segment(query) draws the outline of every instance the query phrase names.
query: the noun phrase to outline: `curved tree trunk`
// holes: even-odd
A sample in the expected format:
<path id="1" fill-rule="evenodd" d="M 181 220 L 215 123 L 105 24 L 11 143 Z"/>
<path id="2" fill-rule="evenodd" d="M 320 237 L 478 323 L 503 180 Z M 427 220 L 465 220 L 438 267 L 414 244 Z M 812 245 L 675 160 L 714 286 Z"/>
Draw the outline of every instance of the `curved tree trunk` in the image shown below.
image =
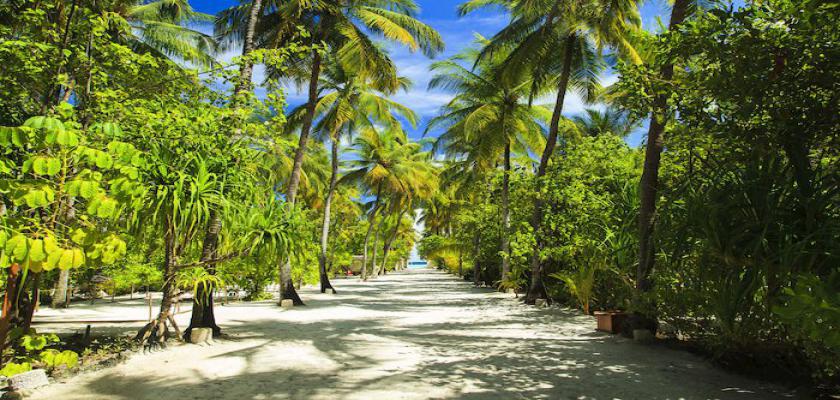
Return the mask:
<path id="1" fill-rule="evenodd" d="M 171 310 L 177 292 L 177 288 L 175 284 L 177 255 L 176 252 L 176 240 L 174 226 L 170 219 L 166 224 L 164 236 L 164 251 L 165 251 L 163 276 L 164 284 L 162 291 L 162 299 L 158 315 L 142 328 L 135 337 L 135 339 L 146 343 L 146 349 L 152 349 L 158 347 L 165 347 L 165 342 L 169 335 L 169 323 L 172 323 L 173 327 L 176 331 L 176 336 L 178 329 L 171 314 Z"/>
<path id="2" fill-rule="evenodd" d="M 557 88 L 558 92 L 550 124 L 549 133 L 535 178 L 537 182 L 546 174 L 548 164 L 556 146 L 559 132 L 559 123 L 562 116 L 563 105 L 570 78 L 572 60 L 577 39 L 575 35 L 569 35 L 566 40 L 562 71 Z M 525 304 L 535 304 L 537 298 L 548 298 L 543 281 L 543 267 L 541 261 L 542 240 L 539 233 L 543 215 L 543 202 L 539 195 L 535 194 L 534 201 L 534 207 L 531 224 L 536 238 L 536 242 L 531 259 L 531 282 L 525 300 Z"/>
<path id="3" fill-rule="evenodd" d="M 332 170 L 328 192 L 325 200 L 324 213 L 320 242 L 321 246 L 321 250 L 319 258 L 320 292 L 325 293 L 329 288 L 334 295 L 336 292 L 329 280 L 327 269 L 327 255 L 329 234 L 330 230 L 331 204 L 337 184 L 339 165 L 339 141 L 337 137 L 333 137 L 331 145 L 331 157 L 332 155 L 331 166 Z"/>
<path id="4" fill-rule="evenodd" d="M 386 273 L 388 256 L 392 245 L 396 238 L 399 232 L 400 223 L 406 211 L 405 207 L 400 212 L 397 219 L 397 222 L 391 234 L 386 241 L 383 251 L 383 260 L 382 271 L 383 275 Z"/>
<path id="5" fill-rule="evenodd" d="M 287 190 L 286 199 L 287 203 L 294 205 L 299 187 L 302 170 L 303 161 L 307 146 L 311 128 L 314 118 L 318 94 L 318 82 L 321 70 L 321 53 L 314 49 L 313 54 L 313 62 L 309 85 L 307 110 L 300 133 L 298 145 L 296 150 Z M 295 289 L 291 277 L 291 267 L 290 260 L 286 259 L 281 262 L 281 266 L 278 278 L 280 282 L 280 302 L 285 299 L 292 299 L 295 305 L 305 305 Z"/>
<path id="6" fill-rule="evenodd" d="M 381 199 L 380 200 L 381 188 L 381 183 L 377 189 L 375 204 L 373 208 L 369 217 L 369 226 L 367 230 L 364 242 L 363 249 L 363 253 L 361 275 L 361 279 L 366 282 L 367 279 L 367 267 L 369 244 L 371 234 L 375 226 L 375 222 L 377 214 L 379 210 Z"/>
<path id="7" fill-rule="evenodd" d="M 667 94 L 660 94 L 655 99 L 648 132 L 642 176 L 640 182 L 639 240 L 639 251 L 636 275 L 635 301 L 641 310 L 650 309 L 646 305 L 638 303 L 644 302 L 645 293 L 650 292 L 653 288 L 650 277 L 654 267 L 655 246 L 653 242 L 656 208 L 656 201 L 659 183 L 659 171 L 661 155 L 664 145 L 663 135 L 668 119 L 668 113 Z M 683 22 L 686 16 L 690 0 L 676 0 L 673 6 L 668 29 L 673 30 Z M 642 315 L 637 313 L 634 317 L 634 325 L 639 328 L 645 327 L 654 330 L 656 324 L 654 315 Z M 674 68 L 673 64 L 665 64 L 660 71 L 660 76 L 663 81 L 669 81 L 673 76 Z"/>
<path id="8" fill-rule="evenodd" d="M 511 146 L 509 140 L 504 149 L 504 166 L 502 190 L 501 199 L 502 197 L 502 227 L 503 231 L 501 244 L 503 256 L 502 261 L 501 282 L 507 281 L 510 273 L 510 211 L 509 203 L 510 183 L 511 161 Z M 501 285 L 498 287 L 502 288 L 505 287 Z"/>

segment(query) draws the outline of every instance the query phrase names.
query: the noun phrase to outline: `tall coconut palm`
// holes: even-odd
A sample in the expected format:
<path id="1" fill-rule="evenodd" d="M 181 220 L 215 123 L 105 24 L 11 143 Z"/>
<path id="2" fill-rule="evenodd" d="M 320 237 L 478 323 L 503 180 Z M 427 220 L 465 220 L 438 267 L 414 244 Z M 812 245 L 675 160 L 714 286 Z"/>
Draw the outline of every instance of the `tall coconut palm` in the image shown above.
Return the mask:
<path id="1" fill-rule="evenodd" d="M 361 127 L 371 129 L 378 125 L 396 128 L 400 126 L 400 122 L 395 116 L 400 116 L 411 124 L 416 126 L 417 116 L 412 110 L 387 98 L 391 88 L 378 86 L 376 82 L 368 82 L 363 78 L 348 71 L 332 59 L 328 59 L 319 87 L 320 95 L 317 100 L 316 111 L 317 122 L 314 128 L 317 137 L 329 139 L 331 150 L 331 171 L 328 189 L 323 203 L 324 215 L 321 232 L 319 262 L 320 288 L 323 294 L 329 288 L 335 293 L 327 274 L 327 255 L 330 227 L 330 217 L 332 201 L 337 187 L 339 174 L 339 146 L 343 136 L 350 136 Z M 309 108 L 307 103 L 294 110 L 288 126 L 292 129 L 297 128 L 295 122 L 303 120 Z M 402 78 L 403 88 L 408 88 L 409 82 Z"/>
<path id="2" fill-rule="evenodd" d="M 526 154 L 542 152 L 545 144 L 543 124 L 549 112 L 541 107 L 532 107 L 528 104 L 530 84 L 527 74 L 519 75 L 518 79 L 504 80 L 496 79 L 496 75 L 507 55 L 501 52 L 480 59 L 478 49 L 469 49 L 448 60 L 433 64 L 432 69 L 436 74 L 430 83 L 430 88 L 444 88 L 457 94 L 442 110 L 441 114 L 431 120 L 427 129 L 444 127 L 446 131 L 437 139 L 437 144 L 453 156 L 464 156 L 475 163 L 476 167 L 483 170 L 495 168 L 501 158 L 503 169 L 502 200 L 502 223 L 503 229 L 501 249 L 504 254 L 501 273 L 502 281 L 506 281 L 510 271 L 510 239 L 508 234 L 510 227 L 510 213 L 509 204 L 511 161 L 512 153 Z M 489 44 L 482 36 L 476 42 L 482 46 Z M 471 70 L 464 68 L 463 62 L 475 67 Z"/>
<path id="3" fill-rule="evenodd" d="M 640 27 L 640 18 L 635 1 L 595 0 L 576 0 L 565 2 L 550 0 L 511 2 L 500 0 L 471 0 L 461 6 L 461 13 L 467 13 L 489 5 L 502 5 L 508 7 L 513 18 L 509 25 L 494 36 L 481 53 L 484 58 L 502 51 L 510 51 L 499 74 L 499 79 L 515 81 L 517 76 L 524 73 L 531 76 L 531 98 L 536 97 L 545 92 L 547 87 L 557 92 L 546 144 L 536 171 L 537 181 L 544 176 L 558 140 L 566 93 L 571 89 L 581 92 L 586 99 L 594 99 L 598 86 L 598 75 L 604 68 L 601 50 L 608 46 L 614 48 L 619 55 L 640 62 L 639 57 L 629 42 L 629 36 Z M 541 241 L 538 233 L 531 261 L 531 282 L 525 302 L 533 305 L 538 298 L 546 298 L 541 259 Z M 535 232 L 539 231 L 543 215 L 541 198 L 537 195 L 534 199 L 534 211 L 531 223 Z"/>

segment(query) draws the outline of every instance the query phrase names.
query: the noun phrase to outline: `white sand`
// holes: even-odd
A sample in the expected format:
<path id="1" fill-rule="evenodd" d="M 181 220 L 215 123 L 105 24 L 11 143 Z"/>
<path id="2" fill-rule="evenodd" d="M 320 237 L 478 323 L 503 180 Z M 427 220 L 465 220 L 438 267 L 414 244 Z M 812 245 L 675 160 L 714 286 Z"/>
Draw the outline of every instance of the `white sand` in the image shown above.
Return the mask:
<path id="1" fill-rule="evenodd" d="M 76 376 L 34 392 L 32 399 L 449 399 L 765 399 L 788 398 L 782 388 L 726 373 L 693 355 L 656 346 L 643 346 L 622 338 L 593 331 L 594 320 L 570 311 L 523 306 L 510 295 L 472 288 L 470 284 L 435 271 L 425 270 L 390 275 L 364 284 L 352 279 L 334 281 L 339 295 L 322 295 L 309 288 L 301 292 L 308 305 L 284 312 L 270 302 L 232 304 L 216 309 L 219 323 L 230 337 L 210 346 L 172 344 L 167 350 L 135 355 L 118 366 Z M 37 318 L 51 319 L 60 314 L 95 316 L 106 315 L 114 319 L 145 318 L 147 313 L 140 302 L 78 307 L 64 311 L 42 311 Z M 138 325 L 123 324 L 108 329 L 131 331 Z M 184 325 L 189 315 L 181 314 L 178 319 Z"/>

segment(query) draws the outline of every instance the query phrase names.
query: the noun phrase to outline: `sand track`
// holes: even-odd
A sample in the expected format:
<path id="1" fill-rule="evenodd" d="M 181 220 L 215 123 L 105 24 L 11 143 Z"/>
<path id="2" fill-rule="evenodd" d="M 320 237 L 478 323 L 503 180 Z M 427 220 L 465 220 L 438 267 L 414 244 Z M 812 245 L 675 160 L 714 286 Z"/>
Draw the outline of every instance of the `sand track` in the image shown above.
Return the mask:
<path id="1" fill-rule="evenodd" d="M 271 302 L 241 303 L 217 308 L 219 323 L 230 336 L 210 346 L 174 345 L 163 351 L 135 355 L 119 366 L 79 375 L 34 392 L 32 399 L 450 399 L 766 399 L 787 398 L 783 388 L 726 373 L 693 355 L 656 346 L 652 347 L 593 331 L 591 318 L 558 309 L 538 309 L 522 305 L 511 296 L 477 288 L 437 271 L 421 270 L 391 275 L 364 284 L 352 279 L 335 281 L 339 295 L 323 295 L 306 288 L 301 293 L 309 305 L 284 312 Z M 144 315 L 143 306 L 102 304 L 112 313 Z M 96 313 L 96 306 L 61 311 L 51 317 L 79 313 Z M 135 327 L 117 326 L 111 330 L 131 330 Z M 178 316 L 183 325 L 188 314 Z"/>

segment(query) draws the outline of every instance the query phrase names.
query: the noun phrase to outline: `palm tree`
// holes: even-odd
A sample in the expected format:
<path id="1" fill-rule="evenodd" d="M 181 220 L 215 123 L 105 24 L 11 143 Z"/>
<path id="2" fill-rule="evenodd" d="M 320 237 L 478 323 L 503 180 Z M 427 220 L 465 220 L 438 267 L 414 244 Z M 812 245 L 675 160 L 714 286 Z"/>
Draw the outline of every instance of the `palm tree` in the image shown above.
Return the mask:
<path id="1" fill-rule="evenodd" d="M 585 110 L 583 115 L 572 116 L 571 120 L 574 124 L 576 129 L 581 135 L 593 137 L 603 135 L 610 134 L 625 138 L 632 133 L 633 130 L 638 127 L 638 123 L 629 118 L 627 114 L 613 108 L 607 108 L 602 111 L 590 108 Z"/>
<path id="2" fill-rule="evenodd" d="M 318 137 L 329 138 L 331 145 L 331 172 L 328 189 L 323 203 L 324 215 L 321 232 L 319 261 L 320 289 L 323 294 L 329 288 L 335 293 L 327 274 L 327 252 L 330 228 L 330 215 L 332 202 L 338 182 L 339 170 L 339 145 L 343 135 L 348 136 L 361 127 L 372 129 L 377 125 L 398 128 L 401 122 L 395 118 L 399 115 L 411 124 L 416 126 L 417 116 L 412 110 L 385 97 L 390 94 L 390 88 L 380 86 L 348 71 L 333 59 L 327 59 L 326 67 L 319 86 L 319 95 L 315 109 L 318 122 L 313 129 Z M 292 112 L 288 127 L 293 130 L 299 126 L 298 122 L 303 120 L 310 107 L 305 103 Z M 402 88 L 407 88 L 410 83 L 404 79 L 400 79 Z"/>
<path id="3" fill-rule="evenodd" d="M 443 108 L 440 115 L 430 121 L 427 130 L 439 127 L 447 128 L 437 141 L 437 146 L 442 146 L 453 156 L 465 156 L 468 161 L 474 161 L 477 168 L 484 170 L 495 168 L 501 157 L 503 166 L 502 203 L 502 224 L 504 232 L 501 245 L 504 256 L 502 266 L 502 281 L 506 280 L 510 271 L 510 240 L 507 234 L 510 228 L 510 215 L 509 204 L 511 161 L 512 153 L 526 154 L 542 151 L 545 143 L 543 124 L 547 110 L 541 107 L 531 107 L 528 103 L 530 83 L 526 75 L 519 75 L 517 80 L 499 80 L 495 76 L 506 56 L 501 52 L 480 59 L 477 49 L 469 49 L 448 60 L 433 64 L 432 70 L 437 72 L 430 84 L 430 88 L 444 88 L 456 93 L 456 97 Z M 477 41 L 479 45 L 487 45 L 488 41 L 480 36 Z M 475 66 L 470 70 L 461 65 L 465 62 Z"/>
<path id="4" fill-rule="evenodd" d="M 598 75 L 604 68 L 601 50 L 607 46 L 614 48 L 619 55 L 638 62 L 639 58 L 628 39 L 629 35 L 641 25 L 637 6 L 633 0 L 618 2 L 611 0 L 577 0 L 566 2 L 544 0 L 517 2 L 509 2 L 501 0 L 470 0 L 461 6 L 460 11 L 464 14 L 489 5 L 502 5 L 508 7 L 513 18 L 510 24 L 494 36 L 482 52 L 481 57 L 487 57 L 501 51 L 510 51 L 499 74 L 500 79 L 516 81 L 516 77 L 524 73 L 531 76 L 531 98 L 538 97 L 548 86 L 556 90 L 556 98 L 549 126 L 548 138 L 536 172 L 537 181 L 544 176 L 557 144 L 566 92 L 572 89 L 581 92 L 587 100 L 594 100 L 598 87 Z M 538 233 L 542 221 L 543 205 L 539 196 L 535 196 L 533 214 L 531 224 L 538 238 L 531 260 L 531 282 L 525 302 L 533 305 L 537 298 L 546 298 L 541 259 L 541 241 Z"/>
<path id="5" fill-rule="evenodd" d="M 214 38 L 197 30 L 187 27 L 189 23 L 213 20 L 213 16 L 197 12 L 191 7 L 188 0 L 157 0 L 151 1 L 132 0 L 120 2 L 116 7 L 116 12 L 127 20 L 131 26 L 132 35 L 125 38 L 136 51 L 152 52 L 204 66 L 215 63 L 213 55 L 217 50 L 217 43 Z"/>
<path id="6" fill-rule="evenodd" d="M 354 143 L 354 159 L 350 161 L 351 169 L 341 180 L 360 182 L 375 199 L 371 205 L 368 215 L 369 226 L 364 240 L 362 279 L 367 280 L 367 270 L 368 252 L 371 233 L 378 227 L 376 220 L 383 207 L 383 201 L 387 195 L 399 200 L 403 196 L 427 197 L 437 188 L 437 172 L 428 160 L 428 153 L 422 152 L 419 143 L 408 142 L 403 131 L 399 129 L 382 130 L 370 128 L 361 131 Z"/>

